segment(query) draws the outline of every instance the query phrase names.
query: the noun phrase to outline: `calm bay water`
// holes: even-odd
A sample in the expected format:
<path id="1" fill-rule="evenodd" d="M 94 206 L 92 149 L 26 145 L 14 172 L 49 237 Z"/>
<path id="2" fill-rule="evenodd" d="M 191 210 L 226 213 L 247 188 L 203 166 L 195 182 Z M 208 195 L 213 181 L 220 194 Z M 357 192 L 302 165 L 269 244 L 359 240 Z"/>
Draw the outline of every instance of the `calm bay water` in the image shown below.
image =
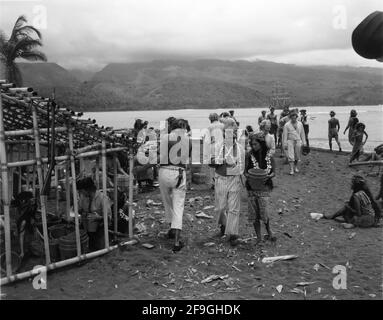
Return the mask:
<path id="1" fill-rule="evenodd" d="M 349 114 L 351 109 L 356 109 L 358 113 L 358 117 L 360 121 L 366 124 L 366 130 L 369 136 L 368 140 L 365 147 L 365 151 L 372 151 L 374 147 L 383 142 L 383 105 L 378 106 L 366 106 L 350 107 L 346 106 L 336 107 L 321 106 L 311 107 L 306 107 L 310 127 L 309 138 L 311 146 L 328 148 L 328 140 L 327 135 L 329 112 L 334 109 L 341 125 L 340 134 L 340 141 L 344 150 L 352 150 L 348 142 L 348 135 L 343 135 L 343 130 L 347 125 Z M 96 119 L 98 124 L 109 126 L 116 128 L 129 128 L 133 127 L 134 121 L 139 118 L 149 122 L 149 127 L 159 128 L 160 122 L 171 116 L 177 117 L 181 117 L 188 120 L 192 129 L 204 129 L 209 125 L 208 115 L 213 112 L 217 112 L 219 114 L 228 109 L 184 109 L 180 110 L 161 110 L 139 111 L 97 112 L 86 113 L 83 117 Z M 235 116 L 240 123 L 241 128 L 251 125 L 256 130 L 258 130 L 257 120 L 262 110 L 267 110 L 267 108 L 248 108 L 244 109 L 235 109 Z M 333 147 L 337 149 L 336 141 L 333 141 Z M 275 112 L 279 116 L 281 109 Z"/>

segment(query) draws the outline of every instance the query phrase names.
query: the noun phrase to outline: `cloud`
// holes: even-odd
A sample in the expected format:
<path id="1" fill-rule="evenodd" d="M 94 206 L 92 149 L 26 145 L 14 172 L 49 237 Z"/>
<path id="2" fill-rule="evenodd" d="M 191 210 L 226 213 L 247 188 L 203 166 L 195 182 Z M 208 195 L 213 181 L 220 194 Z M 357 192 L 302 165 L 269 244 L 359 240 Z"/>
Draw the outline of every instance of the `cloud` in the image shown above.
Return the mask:
<path id="1" fill-rule="evenodd" d="M 16 18 L 21 14 L 26 14 L 30 22 L 39 21 L 44 12 L 36 9 L 45 7 L 47 28 L 42 30 L 44 38 L 44 49 L 50 60 L 70 68 L 100 68 L 109 62 L 140 61 L 175 58 L 180 59 L 212 58 L 225 59 L 263 58 L 268 57 L 277 61 L 287 61 L 298 64 L 307 63 L 308 57 L 312 57 L 312 64 L 339 64 L 370 65 L 374 63 L 359 57 L 351 49 L 351 34 L 356 25 L 371 12 L 383 9 L 380 0 L 355 1 L 351 0 L 326 0 L 318 1 L 296 0 L 102 0 L 49 0 L 23 2 L 8 0 L 0 0 L 1 14 L 0 12 L 1 29 L 9 33 Z M 347 52 L 347 62 L 344 56 L 342 52 Z"/>

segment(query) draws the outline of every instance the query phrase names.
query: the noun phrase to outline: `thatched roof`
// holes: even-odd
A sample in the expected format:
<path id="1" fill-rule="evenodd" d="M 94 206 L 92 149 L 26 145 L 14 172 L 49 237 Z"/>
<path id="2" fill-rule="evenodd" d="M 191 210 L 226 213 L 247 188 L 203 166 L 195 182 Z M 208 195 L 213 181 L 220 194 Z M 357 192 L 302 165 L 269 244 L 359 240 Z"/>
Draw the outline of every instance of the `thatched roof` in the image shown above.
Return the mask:
<path id="1" fill-rule="evenodd" d="M 66 108 L 60 108 L 53 99 L 47 98 L 39 97 L 36 91 L 29 87 L 23 88 L 15 88 L 14 85 L 7 83 L 3 80 L 0 80 L 0 88 L 4 120 L 5 131 L 33 130 L 32 108 L 36 107 L 38 122 L 38 127 L 45 130 L 40 130 L 40 140 L 42 144 L 47 143 L 49 139 L 49 132 L 52 125 L 52 108 L 55 109 L 54 123 L 57 130 L 55 134 L 55 140 L 57 145 L 66 145 L 68 142 L 68 133 L 60 128 L 73 128 L 73 133 L 74 147 L 79 148 L 91 145 L 100 144 L 103 138 L 109 145 L 130 146 L 135 146 L 135 142 L 131 131 L 120 132 L 118 133 L 111 128 L 105 128 L 97 124 L 95 120 L 89 119 L 83 119 L 82 113 L 78 113 Z M 32 132 L 26 132 L 26 135 L 7 135 L 6 141 L 34 140 Z"/>

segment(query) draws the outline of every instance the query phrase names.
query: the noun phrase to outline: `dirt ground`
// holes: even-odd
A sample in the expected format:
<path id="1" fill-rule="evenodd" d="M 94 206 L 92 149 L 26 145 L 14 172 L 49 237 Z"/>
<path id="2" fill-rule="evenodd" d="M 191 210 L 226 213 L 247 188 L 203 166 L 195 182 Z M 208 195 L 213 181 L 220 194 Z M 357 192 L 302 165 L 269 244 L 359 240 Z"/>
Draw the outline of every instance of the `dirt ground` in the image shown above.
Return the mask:
<path id="1" fill-rule="evenodd" d="M 357 170 L 347 167 L 348 156 L 314 151 L 303 159 L 301 173 L 294 176 L 288 176 L 288 167 L 277 157 L 277 174 L 271 200 L 271 224 L 277 238 L 276 244 L 266 243 L 256 246 L 253 239 L 234 248 L 217 235 L 216 219 L 199 219 L 195 217 L 196 211 L 201 210 L 210 215 L 214 215 L 214 208 L 202 209 L 214 205 L 214 193 L 206 186 L 193 185 L 194 190 L 188 191 L 185 208 L 183 238 L 187 245 L 177 254 L 171 253 L 172 243 L 159 233 L 168 229 L 164 222 L 163 206 L 145 205 L 148 199 L 161 202 L 159 191 L 139 195 L 137 214 L 139 222 L 143 222 L 147 229 L 140 237 L 141 243 L 127 248 L 123 251 L 117 250 L 97 259 L 50 273 L 47 280 L 48 290 L 33 290 L 31 279 L 2 287 L 2 299 L 283 299 L 382 299 L 382 228 L 344 230 L 338 222 L 325 220 L 314 221 L 310 216 L 311 212 L 332 212 L 340 208 L 350 195 L 350 177 Z M 241 209 L 240 232 L 243 239 L 254 237 L 254 231 L 247 221 L 247 198 L 243 190 Z M 332 268 L 337 265 L 345 266 L 347 273 L 347 289 L 334 290 Z M 297 254 L 297 259 L 266 264 L 261 262 L 263 256 Z M 379 186 L 379 177 L 370 175 L 379 170 L 361 167 L 366 174 L 372 191 L 376 196 Z M 207 283 L 200 282 L 211 275 L 218 275 L 224 278 Z M 143 242 L 154 244 L 153 250 L 142 247 Z M 188 201 L 200 195 L 204 201 Z M 305 287 L 297 283 L 309 282 Z M 283 215 L 277 212 L 283 208 Z"/>

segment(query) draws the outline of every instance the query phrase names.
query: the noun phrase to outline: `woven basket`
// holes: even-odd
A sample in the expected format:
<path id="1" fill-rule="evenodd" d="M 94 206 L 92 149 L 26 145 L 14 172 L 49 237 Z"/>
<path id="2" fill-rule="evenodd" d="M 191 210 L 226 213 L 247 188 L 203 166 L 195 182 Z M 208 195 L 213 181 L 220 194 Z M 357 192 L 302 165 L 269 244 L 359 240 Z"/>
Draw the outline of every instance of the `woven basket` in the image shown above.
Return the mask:
<path id="1" fill-rule="evenodd" d="M 267 189 L 265 183 L 265 179 L 267 175 L 268 174 L 264 171 L 266 170 L 258 169 L 251 169 L 248 171 L 248 175 L 247 180 L 252 190 L 257 191 L 263 191 Z"/>

